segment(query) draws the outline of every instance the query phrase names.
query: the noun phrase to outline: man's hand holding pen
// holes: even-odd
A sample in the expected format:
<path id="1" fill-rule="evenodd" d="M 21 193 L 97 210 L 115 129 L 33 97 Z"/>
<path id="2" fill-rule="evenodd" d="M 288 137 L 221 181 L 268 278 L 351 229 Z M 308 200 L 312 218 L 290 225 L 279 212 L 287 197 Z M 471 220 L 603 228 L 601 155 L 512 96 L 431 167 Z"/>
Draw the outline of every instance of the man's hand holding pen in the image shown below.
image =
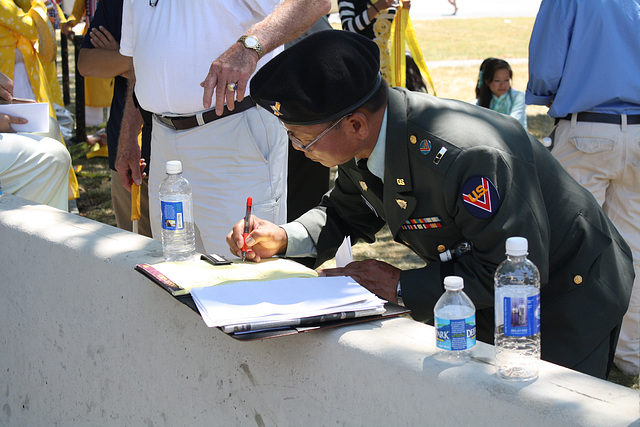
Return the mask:
<path id="1" fill-rule="evenodd" d="M 249 223 L 249 231 L 245 240 L 244 236 L 245 224 L 244 218 L 235 224 L 231 232 L 227 236 L 226 240 L 232 254 L 241 257 L 243 248 L 246 242 L 246 259 L 258 262 L 263 258 L 268 258 L 278 254 L 285 254 L 288 243 L 288 238 L 286 232 L 280 227 L 270 222 L 251 215 Z"/>

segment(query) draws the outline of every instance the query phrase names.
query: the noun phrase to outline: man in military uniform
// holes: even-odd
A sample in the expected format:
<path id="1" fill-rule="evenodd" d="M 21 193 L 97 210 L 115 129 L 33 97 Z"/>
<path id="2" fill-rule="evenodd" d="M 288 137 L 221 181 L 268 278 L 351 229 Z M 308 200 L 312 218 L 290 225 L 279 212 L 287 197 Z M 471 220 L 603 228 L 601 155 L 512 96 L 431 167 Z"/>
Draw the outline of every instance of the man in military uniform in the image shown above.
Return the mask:
<path id="1" fill-rule="evenodd" d="M 247 244 L 250 250 L 247 258 L 255 261 L 277 254 L 289 256 L 316 256 L 316 266 L 333 257 L 344 237 L 350 234 L 352 241 L 374 242 L 376 233 L 386 222 L 395 240 L 409 247 L 428 264 L 423 268 L 402 271 L 386 263 L 373 260 L 352 263 L 345 267 L 323 271 L 324 275 L 348 275 L 383 298 L 395 303 L 400 295 L 416 320 L 431 319 L 434 305 L 443 292 L 442 279 L 450 274 L 464 277 L 465 290 L 476 306 L 477 337 L 493 344 L 494 310 L 493 278 L 497 265 L 505 259 L 505 240 L 512 235 L 528 238 L 530 257 L 541 273 L 541 343 L 542 359 L 603 378 L 610 367 L 621 321 L 627 307 L 634 275 L 630 250 L 589 192 L 575 182 L 547 150 L 513 118 L 465 103 L 388 87 L 379 75 L 378 49 L 372 41 L 353 33 L 330 31 L 312 35 L 266 64 L 251 82 L 251 95 L 257 103 L 278 116 L 287 129 L 294 147 L 326 166 L 339 166 L 335 187 L 318 206 L 291 223 L 278 226 L 253 216 Z M 233 253 L 240 254 L 244 221 L 240 221 L 226 239 Z M 472 250 L 443 263 L 439 255 L 462 244 Z"/>

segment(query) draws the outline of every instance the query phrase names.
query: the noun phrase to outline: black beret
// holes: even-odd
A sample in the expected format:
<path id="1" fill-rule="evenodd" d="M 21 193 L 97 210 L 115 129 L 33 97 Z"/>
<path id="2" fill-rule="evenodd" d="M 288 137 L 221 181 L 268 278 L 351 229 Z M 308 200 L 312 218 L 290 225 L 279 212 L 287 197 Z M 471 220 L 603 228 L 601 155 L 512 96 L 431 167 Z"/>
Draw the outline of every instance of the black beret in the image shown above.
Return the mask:
<path id="1" fill-rule="evenodd" d="M 255 102 L 275 115 L 287 124 L 300 125 L 311 125 L 335 120 L 363 105 L 379 88 L 382 80 L 379 70 L 380 64 L 379 49 L 373 41 L 359 34 L 338 30 L 326 30 L 309 35 L 275 57 L 261 68 L 253 77 L 250 84 L 250 93 Z"/>

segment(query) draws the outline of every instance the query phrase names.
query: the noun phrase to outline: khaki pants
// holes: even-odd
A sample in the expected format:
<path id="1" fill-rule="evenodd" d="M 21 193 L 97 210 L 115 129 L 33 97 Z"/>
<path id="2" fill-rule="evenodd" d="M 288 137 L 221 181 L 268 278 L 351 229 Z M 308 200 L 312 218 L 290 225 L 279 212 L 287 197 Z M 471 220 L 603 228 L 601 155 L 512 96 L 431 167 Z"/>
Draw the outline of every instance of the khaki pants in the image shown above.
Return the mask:
<path id="1" fill-rule="evenodd" d="M 570 174 L 577 181 L 591 192 L 632 250 L 634 268 L 636 276 L 628 310 L 624 317 L 616 350 L 615 363 L 626 374 L 638 373 L 640 369 L 640 125 L 626 125 L 626 115 L 622 117 L 622 125 L 585 122 L 577 122 L 574 114 L 572 120 L 560 120 L 555 130 L 553 154 Z"/>
<path id="2" fill-rule="evenodd" d="M 118 172 L 111 170 L 111 193 L 113 208 L 118 228 L 132 232 L 131 209 L 131 193 L 125 189 L 122 185 Z M 143 235 L 148 237 L 152 237 L 149 215 L 148 180 L 146 176 L 143 180 L 140 191 L 140 200 L 141 218 L 138 222 L 138 234 Z"/>

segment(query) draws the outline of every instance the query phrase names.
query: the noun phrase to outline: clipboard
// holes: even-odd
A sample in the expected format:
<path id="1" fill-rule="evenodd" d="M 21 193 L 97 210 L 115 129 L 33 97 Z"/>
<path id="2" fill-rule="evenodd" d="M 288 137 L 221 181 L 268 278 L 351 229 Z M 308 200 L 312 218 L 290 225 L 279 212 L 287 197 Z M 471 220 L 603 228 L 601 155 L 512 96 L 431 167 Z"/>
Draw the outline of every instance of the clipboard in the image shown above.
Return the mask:
<path id="1" fill-rule="evenodd" d="M 239 341 L 253 341 L 292 335 L 330 328 L 368 322 L 373 320 L 377 320 L 409 314 L 411 310 L 393 303 L 387 302 L 384 306 L 385 312 L 381 314 L 377 314 L 372 316 L 360 317 L 331 321 L 326 321 L 315 324 L 300 326 L 289 326 L 252 331 L 231 333 L 225 334 Z M 152 270 L 148 264 L 137 265 L 135 269 L 150 279 L 155 283 L 160 286 L 176 299 L 190 308 L 200 316 L 201 315 L 190 293 L 186 292 L 172 281 L 165 277 L 160 280 L 157 274 L 151 274 Z M 227 265 L 228 261 L 225 258 L 220 265 Z M 207 259 L 211 266 L 216 266 L 212 260 Z"/>

